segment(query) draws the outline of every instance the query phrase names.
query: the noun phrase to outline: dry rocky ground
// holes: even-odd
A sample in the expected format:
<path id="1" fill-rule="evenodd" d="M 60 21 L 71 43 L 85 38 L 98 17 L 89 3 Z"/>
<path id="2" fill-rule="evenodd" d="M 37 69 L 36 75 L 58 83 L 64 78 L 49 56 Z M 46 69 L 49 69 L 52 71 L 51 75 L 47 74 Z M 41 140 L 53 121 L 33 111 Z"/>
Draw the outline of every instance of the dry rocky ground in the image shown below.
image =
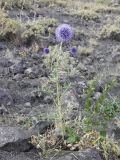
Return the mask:
<path id="1" fill-rule="evenodd" d="M 92 1 L 88 0 L 83 1 L 81 0 L 33 0 L 20 0 L 19 2 L 16 0 L 1 0 L 0 5 L 1 5 L 0 14 L 0 160 L 42 160 L 39 155 L 37 150 L 29 143 L 30 138 L 33 134 L 44 133 L 45 130 L 50 127 L 51 123 L 47 121 L 41 121 L 40 118 L 41 115 L 54 112 L 52 107 L 53 101 L 52 97 L 41 91 L 41 87 L 46 83 L 49 75 L 49 71 L 45 66 L 43 62 L 42 49 L 45 47 L 57 45 L 54 32 L 58 24 L 67 23 L 74 27 L 75 31 L 75 35 L 70 44 L 65 45 L 64 48 L 67 49 L 69 45 L 78 46 L 79 50 L 76 61 L 79 64 L 80 72 L 79 76 L 70 80 L 75 84 L 73 95 L 74 98 L 69 99 L 69 91 L 64 100 L 73 101 L 82 108 L 84 96 L 84 90 L 89 80 L 93 79 L 94 77 L 98 77 L 99 81 L 94 98 L 97 98 L 97 95 L 101 94 L 101 89 L 104 85 L 106 81 L 114 77 L 117 78 L 117 84 L 110 93 L 113 98 L 120 98 L 120 1 L 116 0 L 111 1 L 109 0 L 104 1 L 96 0 Z M 65 152 L 50 159 L 53 160 L 99 160 L 103 160 L 102 155 L 97 150 L 91 149 L 87 149 L 77 152 Z M 120 138 L 120 127 L 112 125 L 110 131 L 115 133 L 115 137 L 119 142 Z M 111 160 L 118 160 L 120 157 L 112 157 Z"/>

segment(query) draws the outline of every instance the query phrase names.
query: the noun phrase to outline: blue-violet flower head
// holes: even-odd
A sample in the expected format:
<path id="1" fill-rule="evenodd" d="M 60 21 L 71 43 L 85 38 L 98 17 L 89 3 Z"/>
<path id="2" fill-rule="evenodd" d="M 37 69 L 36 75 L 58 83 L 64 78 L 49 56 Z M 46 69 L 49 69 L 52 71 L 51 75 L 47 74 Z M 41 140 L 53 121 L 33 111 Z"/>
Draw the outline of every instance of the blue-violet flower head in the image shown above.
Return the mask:
<path id="1" fill-rule="evenodd" d="M 44 48 L 43 51 L 46 55 L 47 54 L 50 52 L 49 49 L 50 48 Z"/>
<path id="2" fill-rule="evenodd" d="M 76 49 L 78 48 L 74 46 L 74 48 L 73 46 L 70 50 L 71 55 L 74 55 L 72 56 L 76 55 L 78 50 Z"/>
<path id="3" fill-rule="evenodd" d="M 73 36 L 73 29 L 70 25 L 66 24 L 63 24 L 59 25 L 56 29 L 56 33 L 55 31 L 57 41 L 62 42 L 66 42 L 71 40 Z"/>

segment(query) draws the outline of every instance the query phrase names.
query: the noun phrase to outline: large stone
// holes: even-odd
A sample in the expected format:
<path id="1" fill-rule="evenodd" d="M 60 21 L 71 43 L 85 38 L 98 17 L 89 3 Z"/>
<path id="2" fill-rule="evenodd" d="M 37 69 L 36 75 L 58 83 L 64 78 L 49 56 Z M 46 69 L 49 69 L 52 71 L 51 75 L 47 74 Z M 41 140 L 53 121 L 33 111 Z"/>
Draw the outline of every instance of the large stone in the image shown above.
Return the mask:
<path id="1" fill-rule="evenodd" d="M 42 158 L 38 155 L 31 151 L 31 152 L 18 153 L 12 152 L 0 151 L 0 160 L 51 160 L 49 159 L 53 160 L 51 159 L 56 160 L 103 160 L 100 155 L 99 152 L 93 149 L 87 149 L 87 150 L 76 152 L 69 152 L 61 153 L 57 156 L 53 157 L 55 158 L 51 157 L 50 159 L 50 157 L 46 159 Z"/>
<path id="2" fill-rule="evenodd" d="M 31 136 L 31 132 L 27 131 L 28 130 L 24 130 L 14 127 L 10 127 L 2 126 L 4 127 L 0 127 L 0 150 L 11 151 L 17 151 L 22 152 L 20 151 L 25 151 L 29 150 L 32 146 L 29 142 Z"/>
<path id="3" fill-rule="evenodd" d="M 45 133 L 45 131 L 53 127 L 55 125 L 51 122 L 45 121 L 40 121 L 31 129 L 32 133 L 32 134 L 36 134 L 37 133 L 41 134 Z"/>
<path id="4" fill-rule="evenodd" d="M 87 149 L 87 150 L 76 152 L 69 152 L 61 153 L 57 156 L 53 157 L 55 158 L 51 157 L 50 159 L 50 157 L 46 159 L 42 158 L 38 155 L 33 152 L 17 153 L 17 154 L 13 152 L 0 151 L 0 160 L 51 160 L 49 159 L 53 160 L 51 159 L 56 160 L 103 160 L 100 155 L 99 152 L 93 149 Z"/>
<path id="5" fill-rule="evenodd" d="M 53 160 L 103 160 L 100 155 L 100 154 L 97 150 L 93 149 L 87 149 L 82 151 L 76 152 L 75 152 L 71 153 L 73 152 L 65 154 L 62 156 L 56 158 Z"/>
<path id="6" fill-rule="evenodd" d="M 4 126 L 0 127 L 0 150 L 8 151 L 12 151 L 23 152 L 31 150 L 33 147 L 33 146 L 30 142 L 31 136 L 33 135 L 37 135 L 38 133 L 41 134 L 45 133 L 48 128 L 50 128 L 51 123 L 50 123 L 46 121 L 42 121 L 40 122 L 34 127 L 32 129 L 26 130 L 15 127 Z"/>
<path id="7" fill-rule="evenodd" d="M 21 62 L 16 62 L 15 64 L 10 67 L 10 71 L 14 74 L 23 74 L 25 69 L 26 69 L 26 67 L 23 61 L 19 61 Z"/>

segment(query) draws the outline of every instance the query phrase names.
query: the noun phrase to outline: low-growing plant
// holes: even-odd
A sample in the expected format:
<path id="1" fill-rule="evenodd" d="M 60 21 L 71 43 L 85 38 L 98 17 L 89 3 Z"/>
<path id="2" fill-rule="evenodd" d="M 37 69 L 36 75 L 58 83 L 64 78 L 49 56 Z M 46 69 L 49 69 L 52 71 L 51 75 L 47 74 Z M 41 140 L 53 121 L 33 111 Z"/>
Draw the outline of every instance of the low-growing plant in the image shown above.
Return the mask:
<path id="1" fill-rule="evenodd" d="M 56 0 L 58 1 L 54 0 L 44 0 L 46 1 L 42 0 L 39 0 L 38 3 L 39 5 L 43 6 L 47 6 L 51 7 L 52 6 L 57 6 L 55 5 L 59 6 L 63 6 L 62 7 L 66 6 L 66 1 L 62 0 Z"/>
<path id="2" fill-rule="evenodd" d="M 78 49 L 81 55 L 85 55 L 88 56 L 93 53 L 94 49 L 92 46 L 90 47 L 79 47 Z"/>
<path id="3" fill-rule="evenodd" d="M 116 160 L 120 159 L 116 157 L 120 156 L 120 148 L 119 143 L 112 138 L 109 138 L 107 135 L 106 137 L 102 142 L 101 140 L 99 145 L 103 151 L 103 154 L 105 158 L 105 160 L 109 160 L 111 157 L 112 154 L 114 158 L 115 157 Z"/>
<path id="4" fill-rule="evenodd" d="M 99 16 L 95 11 L 91 10 L 87 9 L 89 10 L 86 9 L 81 10 L 77 11 L 73 10 L 73 12 L 71 12 L 71 15 L 74 15 L 80 17 L 85 20 L 87 21 L 92 20 L 98 20 L 99 18 Z"/>
<path id="5" fill-rule="evenodd" d="M 97 130 L 102 134 L 106 134 L 106 130 L 108 126 L 109 121 L 115 117 L 116 115 L 120 113 L 120 104 L 116 103 L 112 100 L 109 97 L 108 99 L 108 94 L 109 92 L 115 84 L 115 82 L 117 81 L 113 80 L 106 84 L 101 95 L 100 96 L 97 100 L 93 102 L 92 96 L 94 95 L 95 91 L 96 81 L 91 81 L 87 91 L 87 96 L 85 104 L 85 114 L 86 114 L 83 119 L 83 128 L 87 131 Z"/>
<path id="6" fill-rule="evenodd" d="M 0 20 L 1 18 L 0 25 L 0 39 L 5 40 L 12 40 L 16 38 L 19 31 L 21 30 L 22 26 L 20 22 L 11 18 L 10 19 L 8 15 L 2 8 L 0 11 Z"/>
<path id="7" fill-rule="evenodd" d="M 22 9 L 26 9 L 31 8 L 32 2 L 32 0 L 18 0 L 20 1 L 14 0 L 1 0 L 0 4 L 1 8 L 8 9 L 17 8 Z"/>
<path id="8" fill-rule="evenodd" d="M 118 24 L 114 25 L 116 24 L 108 24 L 104 26 L 101 31 L 101 38 L 106 39 L 111 39 L 115 40 L 120 41 L 120 32 L 119 25 Z"/>
<path id="9" fill-rule="evenodd" d="M 24 41 L 28 40 L 32 37 L 35 38 L 33 37 L 37 38 L 41 38 L 46 39 L 44 38 L 49 38 L 50 34 L 54 33 L 54 28 L 57 24 L 58 23 L 56 19 L 52 18 L 47 18 L 49 19 L 45 19 L 34 22 L 26 25 L 25 28 L 25 29 L 21 35 L 21 36 Z"/>
<path id="10" fill-rule="evenodd" d="M 7 13 L 6 13 L 4 9 L 0 10 L 0 16 L 1 20 L 0 25 L 0 39 L 5 40 L 16 40 L 16 43 L 20 44 L 18 43 L 24 42 L 26 43 L 32 39 L 39 38 L 46 39 L 50 38 L 50 35 L 54 33 L 54 28 L 57 24 L 58 23 L 56 19 L 52 18 L 45 19 L 30 23 L 31 24 L 27 23 L 24 24 L 18 20 L 13 19 L 9 17 Z"/>
<path id="11" fill-rule="evenodd" d="M 16 38 L 16 35 L 20 28 L 20 23 L 17 21 L 9 18 L 6 18 L 2 19 L 0 23 L 1 23 L 1 27 L 0 32 L 1 39 L 7 39 L 5 40 L 10 39 L 10 40 Z"/>

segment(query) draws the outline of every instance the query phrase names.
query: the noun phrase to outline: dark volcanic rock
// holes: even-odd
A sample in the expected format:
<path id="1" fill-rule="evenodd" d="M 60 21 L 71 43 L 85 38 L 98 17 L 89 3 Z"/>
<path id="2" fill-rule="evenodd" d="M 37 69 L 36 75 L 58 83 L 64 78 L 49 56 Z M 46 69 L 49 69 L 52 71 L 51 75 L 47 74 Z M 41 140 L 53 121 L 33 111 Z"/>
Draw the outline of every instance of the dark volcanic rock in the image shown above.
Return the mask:
<path id="1" fill-rule="evenodd" d="M 19 153 L 11 152 L 1 151 L 0 149 L 0 160 L 42 160 L 44 159 L 40 158 L 39 154 L 36 158 L 36 154 L 32 152 L 27 152 L 29 153 L 25 152 Z"/>
<path id="2" fill-rule="evenodd" d="M 14 74 L 19 74 L 20 72 L 20 74 L 24 73 L 24 71 L 26 68 L 25 63 L 24 65 L 23 61 L 21 61 L 15 64 L 10 67 L 10 71 Z"/>
<path id="3" fill-rule="evenodd" d="M 55 160 L 102 160 L 102 159 L 99 152 L 93 149 L 85 149 L 87 150 L 77 152 L 69 153 L 59 157 L 55 158 Z"/>
<path id="4" fill-rule="evenodd" d="M 5 58 L 1 58 L 0 61 L 0 67 L 9 67 L 13 64 L 9 59 Z"/>
<path id="5" fill-rule="evenodd" d="M 32 67 L 28 68 L 25 70 L 25 75 L 30 78 L 37 78 L 39 74 L 39 68 L 37 67 L 33 67 L 31 68 Z"/>
<path id="6" fill-rule="evenodd" d="M 112 56 L 114 64 L 115 63 L 119 63 L 120 61 L 120 53 L 118 53 Z"/>
<path id="7" fill-rule="evenodd" d="M 0 88 L 0 105 L 9 106 L 13 105 L 13 100 L 11 96 L 6 89 Z"/>
<path id="8" fill-rule="evenodd" d="M 31 136 L 31 132 L 30 132 L 26 130 L 22 130 L 18 128 L 14 127 L 6 127 L 2 126 L 4 127 L 0 127 L 0 150 L 9 151 L 20 151 L 18 152 L 24 151 L 28 151 L 32 146 L 29 142 Z"/>
<path id="9" fill-rule="evenodd" d="M 103 160 L 100 155 L 99 152 L 93 149 L 86 149 L 88 150 L 76 152 L 62 153 L 62 156 L 61 153 L 56 157 L 54 157 L 54 160 Z M 16 153 L 12 152 L 0 151 L 0 160 L 45 160 L 45 159 L 42 158 L 38 155 L 32 152 Z M 46 159 L 46 160 L 50 160 L 50 158 Z"/>
<path id="10" fill-rule="evenodd" d="M 31 150 L 33 147 L 33 146 L 30 142 L 31 136 L 34 135 L 38 134 L 38 133 L 42 134 L 46 132 L 45 131 L 51 127 L 52 123 L 50 123 L 46 121 L 42 121 L 38 123 L 37 123 L 35 127 L 34 127 L 30 130 L 24 130 L 16 127 L 12 127 L 6 126 L 0 127 L 0 150 L 8 151 L 12 151 L 23 152 Z"/>
<path id="11" fill-rule="evenodd" d="M 38 134 L 42 134 L 46 132 L 45 131 L 53 127 L 55 125 L 51 122 L 43 121 L 41 121 L 37 123 L 31 130 L 33 134 L 40 133 Z"/>
<path id="12" fill-rule="evenodd" d="M 0 108 L 0 114 L 8 114 L 9 112 L 8 111 L 4 106 L 3 104 Z"/>

